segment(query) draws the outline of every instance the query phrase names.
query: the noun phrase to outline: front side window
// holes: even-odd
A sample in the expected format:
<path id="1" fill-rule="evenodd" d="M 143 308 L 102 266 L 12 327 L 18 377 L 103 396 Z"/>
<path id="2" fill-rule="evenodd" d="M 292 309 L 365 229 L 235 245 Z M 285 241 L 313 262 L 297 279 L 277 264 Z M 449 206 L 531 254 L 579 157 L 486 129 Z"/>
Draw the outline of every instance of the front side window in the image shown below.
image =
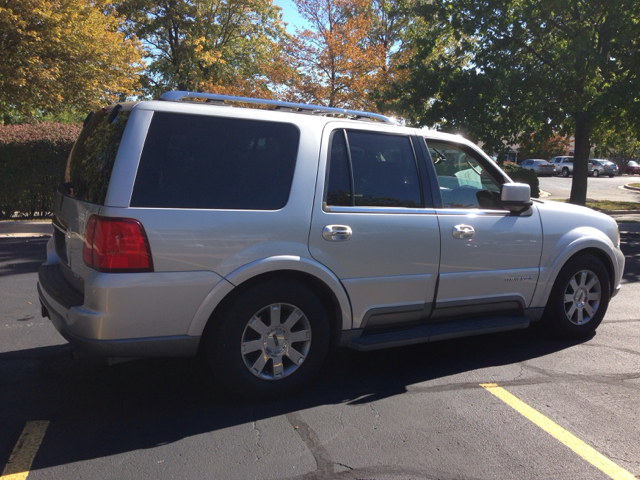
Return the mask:
<path id="1" fill-rule="evenodd" d="M 436 171 L 444 208 L 475 208 L 500 209 L 500 183 L 490 174 L 476 157 L 469 149 L 451 143 L 440 141 L 428 141 L 427 145 Z"/>
<path id="2" fill-rule="evenodd" d="M 142 153 L 130 206 L 161 208 L 218 209 L 276 210 L 285 206 L 289 197 L 297 155 L 300 134 L 298 129 L 290 124 L 229 118 L 156 112 L 153 117 Z"/>
<path id="3" fill-rule="evenodd" d="M 327 196 L 327 205 L 334 206 L 399 207 L 412 208 L 421 208 L 423 204 L 416 161 L 410 137 L 352 130 L 335 130 L 332 135 L 329 156 L 329 166 Z"/>

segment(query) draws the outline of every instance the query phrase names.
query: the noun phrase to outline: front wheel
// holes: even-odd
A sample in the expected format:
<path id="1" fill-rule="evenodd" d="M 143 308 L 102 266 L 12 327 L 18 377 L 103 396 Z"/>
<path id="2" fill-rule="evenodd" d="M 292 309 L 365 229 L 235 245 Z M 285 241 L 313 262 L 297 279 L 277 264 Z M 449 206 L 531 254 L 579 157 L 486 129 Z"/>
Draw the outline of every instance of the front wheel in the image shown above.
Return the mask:
<path id="1" fill-rule="evenodd" d="M 579 338 L 590 334 L 595 331 L 605 315 L 610 298 L 610 280 L 606 269 L 599 259 L 589 254 L 585 254 L 570 259 L 560 272 L 555 282 L 544 313 L 544 320 L 553 333 L 564 338 Z"/>
<path id="2" fill-rule="evenodd" d="M 329 345 L 329 330 L 327 314 L 323 304 L 314 293 L 298 283 L 287 281 L 276 281 L 271 283 L 253 286 L 243 293 L 226 311 L 220 319 L 211 318 L 214 323 L 205 334 L 205 351 L 208 362 L 216 378 L 239 396 L 250 399 L 271 398 L 285 395 L 298 390 L 308 383 L 321 367 Z"/>

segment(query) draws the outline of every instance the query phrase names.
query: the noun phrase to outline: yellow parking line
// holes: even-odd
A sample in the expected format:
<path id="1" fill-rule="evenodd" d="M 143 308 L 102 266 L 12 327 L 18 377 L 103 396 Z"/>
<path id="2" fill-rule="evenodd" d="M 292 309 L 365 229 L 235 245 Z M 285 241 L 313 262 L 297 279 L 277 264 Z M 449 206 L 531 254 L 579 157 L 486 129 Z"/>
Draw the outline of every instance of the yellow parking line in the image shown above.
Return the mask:
<path id="1" fill-rule="evenodd" d="M 496 384 L 492 383 L 486 384 L 479 384 L 484 388 L 498 398 L 575 452 L 594 466 L 615 480 L 636 480 L 636 477 L 607 458 L 563 428 L 549 419 Z"/>
<path id="2" fill-rule="evenodd" d="M 49 423 L 48 421 L 32 421 L 27 422 L 17 442 L 0 478 L 0 480 L 22 480 L 26 479 L 33 461 L 43 439 Z"/>

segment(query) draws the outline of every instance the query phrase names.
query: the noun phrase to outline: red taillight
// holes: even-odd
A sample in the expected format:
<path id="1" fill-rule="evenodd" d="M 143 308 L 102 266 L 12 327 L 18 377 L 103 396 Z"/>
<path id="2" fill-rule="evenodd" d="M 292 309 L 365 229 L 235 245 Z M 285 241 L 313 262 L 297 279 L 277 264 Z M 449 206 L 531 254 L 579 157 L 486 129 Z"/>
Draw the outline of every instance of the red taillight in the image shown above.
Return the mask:
<path id="1" fill-rule="evenodd" d="M 142 224 L 138 221 L 133 219 L 103 217 L 94 215 L 89 218 L 86 226 L 83 250 L 83 259 L 88 266 L 98 271 L 110 273 L 144 272 L 153 271 L 150 247 Z"/>

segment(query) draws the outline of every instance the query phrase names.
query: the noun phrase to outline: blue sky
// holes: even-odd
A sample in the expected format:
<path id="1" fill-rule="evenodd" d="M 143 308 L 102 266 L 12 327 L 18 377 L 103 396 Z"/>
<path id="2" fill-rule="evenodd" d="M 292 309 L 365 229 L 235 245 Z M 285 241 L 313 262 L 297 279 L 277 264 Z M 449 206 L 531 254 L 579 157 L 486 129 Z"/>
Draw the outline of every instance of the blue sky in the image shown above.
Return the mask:
<path id="1" fill-rule="evenodd" d="M 298 14 L 296 4 L 291 0 L 273 0 L 274 4 L 282 8 L 283 19 L 286 24 L 287 22 L 287 31 L 290 33 L 295 33 L 295 28 L 303 28 L 306 23 Z"/>

